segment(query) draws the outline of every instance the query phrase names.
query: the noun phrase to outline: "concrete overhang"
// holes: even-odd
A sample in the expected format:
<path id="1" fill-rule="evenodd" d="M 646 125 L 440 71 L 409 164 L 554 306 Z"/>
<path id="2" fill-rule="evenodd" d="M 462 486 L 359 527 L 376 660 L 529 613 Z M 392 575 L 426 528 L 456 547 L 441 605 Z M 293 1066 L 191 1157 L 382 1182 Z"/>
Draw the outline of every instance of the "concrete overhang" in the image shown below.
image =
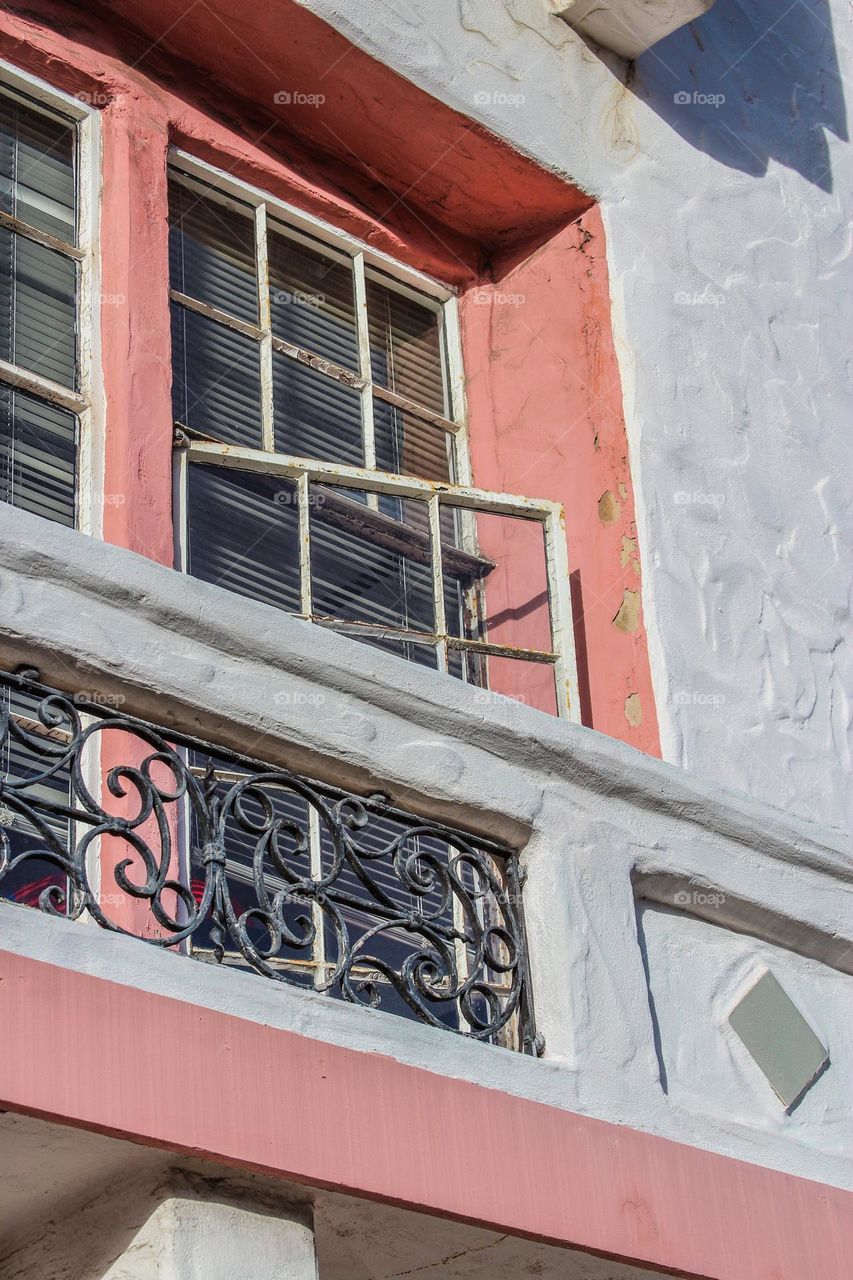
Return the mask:
<path id="1" fill-rule="evenodd" d="M 712 7 L 714 0 L 571 0 L 569 4 L 559 3 L 555 13 L 576 31 L 628 59 L 633 59 L 682 26 L 700 17 Z"/>
<path id="2" fill-rule="evenodd" d="M 246 4 L 244 0 L 212 0 L 188 5 L 182 0 L 90 0 L 85 15 L 93 46 L 129 65 L 135 78 L 170 88 L 176 95 L 232 122 L 251 109 L 257 117 L 251 133 L 271 156 L 288 160 L 307 180 L 322 188 L 328 183 L 385 222 L 415 226 L 432 239 L 445 263 L 423 261 L 420 268 L 455 285 L 474 278 L 481 258 L 518 249 L 528 252 L 591 205 L 592 199 L 561 176 L 519 151 L 468 113 L 445 104 L 354 43 L 298 0 L 270 0 L 265 4 Z M 198 155 L 198 139 L 184 138 L 173 120 L 173 136 Z M 95 92 L 112 93 L 107 63 Z"/>

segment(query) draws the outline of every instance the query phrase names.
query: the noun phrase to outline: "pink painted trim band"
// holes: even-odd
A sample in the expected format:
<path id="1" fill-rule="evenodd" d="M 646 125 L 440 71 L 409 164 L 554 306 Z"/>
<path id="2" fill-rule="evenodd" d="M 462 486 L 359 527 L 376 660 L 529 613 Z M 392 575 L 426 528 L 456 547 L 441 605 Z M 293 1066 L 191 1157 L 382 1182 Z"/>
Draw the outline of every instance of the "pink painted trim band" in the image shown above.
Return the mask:
<path id="1" fill-rule="evenodd" d="M 843 1191 L 393 1061 L 0 951 L 0 1019 L 8 1046 L 0 1058 L 0 1106 L 318 1186 L 324 1186 L 680 1274 L 729 1280 L 833 1280 L 853 1274 L 853 1197 Z"/>

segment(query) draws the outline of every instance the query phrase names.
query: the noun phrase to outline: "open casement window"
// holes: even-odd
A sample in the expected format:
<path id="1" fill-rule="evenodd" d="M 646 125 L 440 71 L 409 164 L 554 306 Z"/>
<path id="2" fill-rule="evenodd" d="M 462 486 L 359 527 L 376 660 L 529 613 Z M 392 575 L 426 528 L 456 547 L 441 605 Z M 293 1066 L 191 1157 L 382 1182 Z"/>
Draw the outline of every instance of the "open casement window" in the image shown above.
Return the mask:
<path id="1" fill-rule="evenodd" d="M 567 714 L 572 671 L 565 541 L 556 504 L 472 489 L 454 350 L 454 302 L 448 290 L 315 221 L 186 157 L 176 157 L 170 187 L 170 254 L 173 351 L 173 392 L 180 495 L 178 537 L 180 567 L 197 577 L 319 623 L 391 653 L 559 714 Z"/>
<path id="2" fill-rule="evenodd" d="M 81 313 L 91 276 L 90 202 L 82 198 L 81 174 L 90 148 L 88 117 L 69 103 L 68 116 L 13 88 L 0 67 L 0 500 L 71 526 L 77 521 L 78 442 L 81 424 L 91 406 L 88 372 L 80 350 Z"/>

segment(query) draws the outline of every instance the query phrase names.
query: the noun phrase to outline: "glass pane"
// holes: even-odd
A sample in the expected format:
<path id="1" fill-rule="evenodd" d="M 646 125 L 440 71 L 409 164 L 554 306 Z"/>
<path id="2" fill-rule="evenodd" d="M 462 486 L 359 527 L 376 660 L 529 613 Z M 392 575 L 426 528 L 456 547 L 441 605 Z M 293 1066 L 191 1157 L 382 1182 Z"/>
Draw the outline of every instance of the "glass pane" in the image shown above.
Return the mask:
<path id="1" fill-rule="evenodd" d="M 432 571 L 424 503 L 402 500 L 398 519 L 370 509 L 360 493 L 336 487 L 312 485 L 311 520 L 311 564 L 314 612 L 328 617 L 431 632 L 434 626 Z"/>
<path id="2" fill-rule="evenodd" d="M 360 981 L 373 981 L 379 1009 L 413 1019 L 419 1017 L 387 978 L 387 969 L 401 975 L 416 954 L 435 958 L 435 968 L 423 972 L 432 972 L 431 997 L 424 995 L 413 980 L 408 987 L 437 1020 L 451 1027 L 458 1027 L 458 1007 L 453 997 L 460 981 L 451 981 L 458 954 L 454 929 L 453 900 L 444 874 L 452 855 L 447 843 L 435 836 L 420 833 L 407 835 L 408 828 L 388 817 L 373 814 L 353 837 L 358 853 L 344 861 L 332 883 L 329 896 L 339 905 L 353 959 L 350 975 L 352 986 L 358 990 Z M 325 919 L 325 944 L 327 961 L 332 965 L 341 960 L 340 943 L 330 912 Z M 325 828 L 321 826 L 321 845 L 324 869 L 328 875 L 335 863 L 335 849 Z M 343 996 L 339 983 L 331 987 L 332 996 Z M 402 856 L 395 859 L 395 844 L 400 839 Z M 338 899 L 337 895 L 358 901 L 361 905 Z M 365 936 L 380 925 L 385 925 L 369 937 Z M 384 967 L 376 970 L 372 962 Z"/>
<path id="3" fill-rule="evenodd" d="M 366 285 L 372 373 L 376 382 L 439 414 L 446 415 L 443 362 L 440 347 L 439 314 L 384 286 L 374 279 L 368 278 Z"/>
<path id="4" fill-rule="evenodd" d="M 11 861 L 26 854 L 30 856 L 4 875 L 0 885 L 0 898 L 37 908 L 46 889 L 66 893 L 67 876 L 49 857 L 38 857 L 40 852 L 58 854 L 68 852 L 70 825 L 67 818 L 41 807 L 47 805 L 69 805 L 70 777 L 67 769 L 61 768 L 54 775 L 13 792 L 9 791 L 0 802 L 0 831 L 8 844 L 8 853 Z M 0 749 L 0 782 L 21 784 L 44 771 L 47 763 L 44 756 L 9 738 Z M 29 733 L 37 725 L 37 699 L 5 688 L 0 691 L 0 706 L 22 719 Z"/>
<path id="5" fill-rule="evenodd" d="M 487 640 L 491 643 L 550 652 L 552 643 L 547 573 L 543 528 L 540 522 L 516 517 L 478 513 L 475 518 L 479 553 L 484 563 L 479 622 L 473 622 L 468 631 L 469 638 Z"/>
<path id="6" fill-rule="evenodd" d="M 236 318 L 252 323 L 258 322 L 258 294 L 256 272 L 254 218 L 250 208 L 243 213 L 214 199 L 206 199 L 193 190 L 173 181 L 170 188 L 170 230 L 169 239 L 171 287 L 195 299 L 215 306 Z"/>
<path id="7" fill-rule="evenodd" d="M 190 465 L 188 479 L 188 533 L 190 574 L 234 592 L 294 613 L 300 609 L 298 514 L 295 483 L 278 477 L 202 465 Z"/>
<path id="8" fill-rule="evenodd" d="M 273 354 L 273 376 L 275 431 L 275 447 L 278 452 L 335 463 L 362 466 L 364 462 L 361 414 L 361 396 L 358 391 L 284 355 Z"/>
<path id="9" fill-rule="evenodd" d="M 277 823 L 275 855 L 287 869 L 287 879 L 275 863 L 269 841 L 263 840 L 267 817 L 257 796 L 250 791 L 235 803 L 241 781 L 234 775 L 233 766 L 225 766 L 231 775 L 216 787 L 216 797 L 226 814 L 223 830 L 226 858 L 226 886 L 230 905 L 238 921 L 243 922 L 251 944 L 274 969 L 286 970 L 289 981 L 312 987 L 315 981 L 312 912 L 309 900 L 297 893 L 289 899 L 289 886 L 298 881 L 311 879 L 310 854 L 307 845 L 309 822 L 307 801 L 285 787 L 266 782 L 260 788 L 269 801 Z M 256 864 L 260 870 L 265 891 L 274 902 L 280 896 L 279 918 L 290 930 L 293 941 L 283 940 L 274 951 L 272 936 L 260 914 L 265 906 L 256 889 L 254 875 Z M 190 889 L 197 903 L 202 899 L 207 872 L 203 860 L 203 853 L 194 815 L 190 843 Z M 192 951 L 198 958 L 213 959 L 215 921 L 210 913 L 192 935 Z M 226 963 L 247 970 L 251 968 L 239 950 L 235 939 L 227 934 L 222 941 Z M 210 757 L 197 757 L 204 767 Z"/>
<path id="10" fill-rule="evenodd" d="M 173 411 L 176 420 L 202 433 L 223 441 L 259 448 L 262 442 L 261 413 L 260 348 L 257 342 L 199 314 L 172 303 Z"/>
<path id="11" fill-rule="evenodd" d="M 437 652 L 434 646 L 421 642 L 415 642 L 374 637 L 366 637 L 350 632 L 344 632 L 348 637 L 384 652 L 392 654 L 403 659 L 432 670 L 438 670 Z"/>
<path id="12" fill-rule="evenodd" d="M 457 637 L 480 638 L 475 630 L 481 611 L 479 605 L 483 582 L 495 569 L 495 562 L 477 551 L 475 513 L 441 503 L 440 518 L 445 617 L 447 635 Z M 456 674 L 453 668 L 452 651 L 449 661 L 451 673 Z"/>
<path id="13" fill-rule="evenodd" d="M 481 686 L 480 697 L 487 698 L 492 695 L 499 694 L 552 715 L 558 715 L 556 696 L 555 671 L 553 664 L 520 659 L 464 653 L 462 657 L 466 682 Z M 452 673 L 460 674 L 457 666 Z"/>
<path id="14" fill-rule="evenodd" d="M 308 247 L 297 241 L 269 229 L 268 240 L 272 329 L 276 336 L 357 372 L 359 368 L 352 266 Z"/>
<path id="15" fill-rule="evenodd" d="M 373 407 L 377 462 L 378 469 L 395 474 L 407 475 L 422 479 L 447 482 L 452 482 L 452 439 L 443 431 L 411 413 L 390 405 L 374 396 Z"/>
<path id="16" fill-rule="evenodd" d="M 75 208 L 74 154 L 76 130 L 75 125 L 57 121 L 9 97 L 0 96 L 0 209 L 32 226 L 68 242 L 75 242 L 76 213 Z"/>
<path id="17" fill-rule="evenodd" d="M 72 260 L 39 244 L 0 228 L 0 356 L 9 362 L 67 387 L 77 388 L 76 354 L 76 266 Z"/>
<path id="18" fill-rule="evenodd" d="M 74 415 L 7 387 L 0 387 L 0 500 L 54 520 L 68 526 L 74 526 L 75 508 L 75 449 L 77 422 Z"/>

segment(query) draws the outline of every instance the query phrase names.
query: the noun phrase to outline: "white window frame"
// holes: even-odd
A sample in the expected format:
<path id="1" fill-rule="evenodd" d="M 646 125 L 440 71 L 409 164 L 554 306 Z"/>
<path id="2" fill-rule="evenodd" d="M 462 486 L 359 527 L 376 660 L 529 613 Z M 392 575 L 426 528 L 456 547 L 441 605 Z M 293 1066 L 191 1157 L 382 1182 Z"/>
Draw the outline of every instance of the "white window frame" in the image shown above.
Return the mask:
<path id="1" fill-rule="evenodd" d="M 300 543 L 300 612 L 294 615 L 348 634 L 392 636 L 392 629 L 315 618 L 311 600 L 309 484 L 317 483 L 364 491 L 369 505 L 376 505 L 380 494 L 423 500 L 428 504 L 435 630 L 431 636 L 409 633 L 409 638 L 435 643 L 440 672 L 448 672 L 448 650 L 547 663 L 554 668 L 557 715 L 579 722 L 580 715 L 564 513 L 560 503 L 480 490 L 471 483 L 461 346 L 456 295 L 450 288 L 259 188 L 246 184 L 181 150 L 170 151 L 169 167 L 227 202 L 229 198 L 254 208 L 259 275 L 259 325 L 252 325 L 225 315 L 216 308 L 170 289 L 171 300 L 261 341 L 262 449 L 256 449 L 200 438 L 192 431 L 176 436 L 174 509 L 176 569 L 188 572 L 188 526 L 187 472 L 190 464 L 215 465 L 282 476 L 296 481 Z M 311 363 L 333 369 L 343 381 L 361 385 L 366 466 L 361 468 L 276 453 L 272 427 L 272 350 L 292 347 L 271 335 L 269 282 L 264 267 L 268 210 L 296 240 L 303 232 L 353 262 L 359 353 L 359 376 L 315 357 Z M 447 635 L 441 563 L 440 509 L 443 505 L 463 512 L 499 514 L 535 521 L 542 525 L 551 627 L 551 650 L 535 651 Z M 441 318 L 439 330 L 447 381 L 448 417 L 442 418 L 372 382 L 366 310 L 366 271 L 373 267 L 394 281 L 395 287 L 423 306 L 431 306 Z M 376 470 L 372 438 L 372 396 L 402 404 L 454 437 L 457 483 L 433 482 Z M 462 548 L 476 553 L 472 521 L 462 519 Z"/>
<path id="2" fill-rule="evenodd" d="M 314 247 L 318 241 L 330 251 L 352 262 L 360 369 L 356 375 L 331 361 L 314 359 L 313 363 L 348 385 L 357 385 L 361 392 L 365 463 L 369 468 L 375 461 L 372 397 L 409 409 L 414 415 L 453 436 L 455 469 L 458 482 L 466 486 L 472 481 L 456 299 L 453 291 L 420 272 L 257 187 L 246 184 L 179 149 L 170 150 L 169 171 L 203 184 L 210 196 L 235 199 L 245 212 L 247 205 L 255 210 L 259 297 L 259 325 L 255 325 L 231 318 L 212 306 L 171 289 L 170 298 L 190 310 L 213 318 L 235 331 L 260 340 L 263 448 L 274 453 L 272 397 L 272 350 L 295 356 L 299 349 L 271 333 L 269 278 L 265 270 L 268 215 L 279 222 L 275 230 Z M 435 311 L 440 320 L 439 333 L 447 386 L 447 416 L 440 415 L 372 381 L 367 320 L 366 277 L 371 267 L 393 280 L 396 287 L 420 305 Z M 300 232 L 311 238 L 301 241 Z"/>
<path id="3" fill-rule="evenodd" d="M 81 99 L 66 93 L 6 61 L 0 59 L 0 90 L 23 98 L 25 106 L 34 104 L 48 115 L 77 126 L 76 167 L 77 243 L 73 245 L 31 227 L 0 211 L 0 224 L 44 246 L 60 251 L 78 265 L 76 349 L 80 391 L 74 391 L 39 375 L 0 359 L 0 381 L 77 415 L 75 528 L 93 536 L 101 536 L 103 521 L 103 503 L 96 498 L 103 493 L 104 467 L 104 402 L 101 369 L 100 328 L 100 276 L 99 233 L 101 177 L 101 139 L 99 111 Z"/>

